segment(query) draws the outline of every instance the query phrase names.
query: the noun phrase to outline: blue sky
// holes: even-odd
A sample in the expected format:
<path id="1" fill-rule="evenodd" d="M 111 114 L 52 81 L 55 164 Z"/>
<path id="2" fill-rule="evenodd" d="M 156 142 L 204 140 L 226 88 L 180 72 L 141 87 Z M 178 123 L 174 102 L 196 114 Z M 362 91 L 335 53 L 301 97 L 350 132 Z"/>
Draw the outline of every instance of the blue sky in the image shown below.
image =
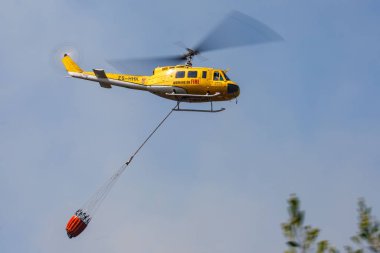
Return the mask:
<path id="1" fill-rule="evenodd" d="M 380 213 L 379 184 L 380 103 L 379 99 L 380 33 L 378 28 L 380 5 L 379 1 L 300 1 L 193 1 L 189 2 L 167 1 L 14 1 L 4 0 L 0 12 L 1 44 L 0 53 L 0 171 L 0 252 L 7 252 L 185 252 L 281 252 L 286 248 L 279 224 L 287 219 L 286 200 L 291 193 L 299 194 L 306 212 L 306 222 L 322 228 L 321 239 L 327 239 L 340 248 L 349 243 L 349 238 L 356 230 L 356 203 L 358 198 L 364 196 L 376 215 Z M 80 51 L 80 64 L 84 69 L 99 68 L 114 71 L 105 60 L 117 57 L 138 57 L 182 53 L 173 43 L 180 40 L 190 46 L 194 45 L 233 8 L 256 18 L 273 28 L 285 38 L 285 42 L 207 53 L 205 65 L 231 69 L 229 76 L 241 86 L 241 94 L 238 105 L 232 102 L 220 103 L 227 111 L 215 115 L 175 113 L 142 151 L 117 184 L 84 234 L 74 240 L 67 240 L 64 228 L 72 213 L 122 164 L 174 104 L 147 93 L 118 88 L 107 90 L 88 82 L 64 78 L 66 74 L 53 55 L 54 50 L 65 45 L 75 45 Z"/>

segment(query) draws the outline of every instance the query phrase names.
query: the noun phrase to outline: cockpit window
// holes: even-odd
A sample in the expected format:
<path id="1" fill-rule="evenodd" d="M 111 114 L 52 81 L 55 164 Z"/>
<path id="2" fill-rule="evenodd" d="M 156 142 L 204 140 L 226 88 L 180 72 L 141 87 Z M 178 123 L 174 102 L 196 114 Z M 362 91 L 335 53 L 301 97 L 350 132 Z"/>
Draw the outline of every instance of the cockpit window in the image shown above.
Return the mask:
<path id="1" fill-rule="evenodd" d="M 224 81 L 224 78 L 221 72 L 220 71 L 220 76 L 219 80 L 222 81 Z"/>
<path id="2" fill-rule="evenodd" d="M 213 80 L 216 81 L 224 81 L 224 78 L 221 72 L 219 71 L 214 71 L 214 75 Z"/>
<path id="3" fill-rule="evenodd" d="M 178 71 L 177 73 L 176 71 L 176 76 L 174 77 L 179 78 L 184 78 L 185 76 L 185 71 Z"/>
<path id="4" fill-rule="evenodd" d="M 227 75 L 226 72 L 223 71 L 224 76 L 227 81 L 231 80 L 230 79 Z"/>
<path id="5" fill-rule="evenodd" d="M 215 71 L 214 74 L 213 80 L 215 81 L 219 81 L 220 76 L 219 72 Z"/>

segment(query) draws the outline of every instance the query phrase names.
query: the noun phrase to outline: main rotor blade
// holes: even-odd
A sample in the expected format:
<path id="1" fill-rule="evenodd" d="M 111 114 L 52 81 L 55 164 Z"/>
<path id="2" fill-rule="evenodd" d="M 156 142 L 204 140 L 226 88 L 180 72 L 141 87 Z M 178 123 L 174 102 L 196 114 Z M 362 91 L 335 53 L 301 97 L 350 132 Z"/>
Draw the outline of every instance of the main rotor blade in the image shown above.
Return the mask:
<path id="1" fill-rule="evenodd" d="M 150 74 L 155 67 L 162 66 L 172 66 L 177 65 L 184 62 L 186 59 L 181 56 L 171 56 L 167 57 L 163 56 L 163 57 L 142 58 L 132 59 L 120 59 L 108 60 L 109 65 L 110 64 L 118 70 L 124 73 L 143 74 Z"/>
<path id="2" fill-rule="evenodd" d="M 194 49 L 196 52 L 202 52 L 249 45 L 280 41 L 284 39 L 280 35 L 264 24 L 259 21 L 240 12 L 236 11 L 233 11 L 206 36 Z"/>

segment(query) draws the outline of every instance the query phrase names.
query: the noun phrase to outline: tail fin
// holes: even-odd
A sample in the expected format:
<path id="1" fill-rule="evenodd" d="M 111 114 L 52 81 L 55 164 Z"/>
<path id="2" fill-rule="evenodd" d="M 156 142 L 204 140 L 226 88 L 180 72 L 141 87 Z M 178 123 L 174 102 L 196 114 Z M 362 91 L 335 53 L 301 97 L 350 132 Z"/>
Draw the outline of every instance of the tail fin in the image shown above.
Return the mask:
<path id="1" fill-rule="evenodd" d="M 72 59 L 68 54 L 65 54 L 62 60 L 62 64 L 63 63 L 65 67 L 68 72 L 73 72 L 82 73 L 83 71 Z"/>

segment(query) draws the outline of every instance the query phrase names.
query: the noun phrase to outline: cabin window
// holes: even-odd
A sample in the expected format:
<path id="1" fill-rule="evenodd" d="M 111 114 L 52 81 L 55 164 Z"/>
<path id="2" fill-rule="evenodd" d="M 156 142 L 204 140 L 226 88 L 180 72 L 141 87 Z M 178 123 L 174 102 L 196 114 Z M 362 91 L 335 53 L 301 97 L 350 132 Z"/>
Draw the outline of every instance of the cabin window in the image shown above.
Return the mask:
<path id="1" fill-rule="evenodd" d="M 202 78 L 206 79 L 207 77 L 207 71 L 203 71 L 202 74 Z"/>
<path id="2" fill-rule="evenodd" d="M 187 77 L 190 78 L 196 78 L 197 76 L 197 71 L 188 71 L 188 73 Z"/>
<path id="3" fill-rule="evenodd" d="M 177 72 L 175 77 L 178 78 L 184 78 L 185 76 L 185 71 L 179 71 Z"/>

